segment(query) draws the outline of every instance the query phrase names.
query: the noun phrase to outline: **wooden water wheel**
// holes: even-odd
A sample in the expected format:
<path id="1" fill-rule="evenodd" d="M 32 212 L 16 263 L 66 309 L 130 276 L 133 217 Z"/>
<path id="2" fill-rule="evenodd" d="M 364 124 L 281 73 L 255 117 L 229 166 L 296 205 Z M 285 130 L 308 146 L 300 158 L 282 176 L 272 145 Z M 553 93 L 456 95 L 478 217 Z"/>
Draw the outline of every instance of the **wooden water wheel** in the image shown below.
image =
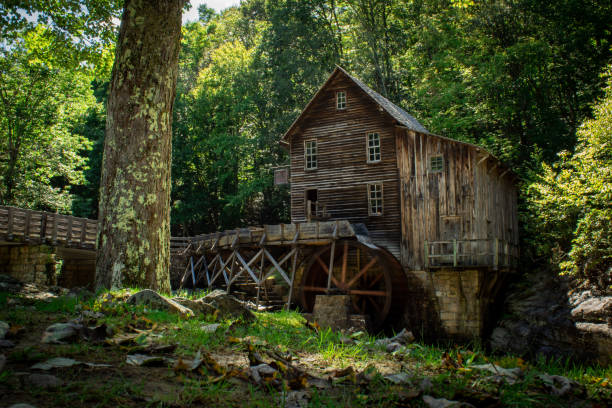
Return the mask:
<path id="1" fill-rule="evenodd" d="M 337 242 L 334 249 L 333 270 L 331 276 L 330 289 L 329 293 L 350 295 L 354 314 L 369 315 L 376 329 L 381 328 L 395 312 L 401 313 L 401 309 L 403 296 L 401 292 L 405 289 L 405 276 L 400 265 L 393 256 L 383 249 L 364 245 L 356 241 L 346 240 Z M 301 284 L 301 299 L 302 307 L 310 313 L 313 309 L 316 295 L 327 293 L 332 246 L 329 245 L 314 253 L 306 265 Z"/>

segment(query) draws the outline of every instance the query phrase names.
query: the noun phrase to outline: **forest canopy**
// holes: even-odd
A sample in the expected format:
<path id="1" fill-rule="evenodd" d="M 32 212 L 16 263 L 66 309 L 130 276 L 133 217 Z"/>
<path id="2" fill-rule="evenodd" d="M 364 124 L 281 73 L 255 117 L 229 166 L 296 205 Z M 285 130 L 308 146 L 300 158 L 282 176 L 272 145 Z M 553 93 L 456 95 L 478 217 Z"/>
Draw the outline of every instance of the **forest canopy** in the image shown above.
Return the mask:
<path id="1" fill-rule="evenodd" d="M 337 63 L 420 120 L 433 133 L 482 145 L 511 166 L 521 178 L 524 254 L 535 260 L 558 250 L 566 271 L 605 270 L 610 267 L 610 254 L 598 255 L 609 240 L 610 208 L 609 147 L 609 87 L 603 74 L 612 62 L 612 2 L 600 0 L 486 0 L 350 0 L 247 0 L 220 13 L 201 5 L 199 20 L 183 25 L 176 100 L 174 104 L 171 215 L 173 235 L 189 235 L 240 226 L 289 221 L 288 188 L 273 186 L 273 169 L 289 161 L 278 140 Z M 53 2 L 11 2 L 0 6 L 3 41 L 0 45 L 0 204 L 63 212 L 90 218 L 96 218 L 105 120 L 105 106 L 117 28 L 113 23 L 122 7 L 119 1 L 83 0 Z M 27 14 L 39 16 L 34 22 L 23 17 Z M 595 255 L 603 264 L 592 263 Z"/>

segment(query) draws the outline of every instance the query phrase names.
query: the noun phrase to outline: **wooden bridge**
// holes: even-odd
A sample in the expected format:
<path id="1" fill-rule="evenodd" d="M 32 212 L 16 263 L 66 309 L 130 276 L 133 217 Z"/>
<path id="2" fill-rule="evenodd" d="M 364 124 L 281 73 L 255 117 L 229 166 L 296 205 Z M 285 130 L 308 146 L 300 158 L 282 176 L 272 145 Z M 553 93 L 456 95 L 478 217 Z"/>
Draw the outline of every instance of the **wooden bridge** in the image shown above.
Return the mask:
<path id="1" fill-rule="evenodd" d="M 28 244 L 32 245 L 43 244 L 95 251 L 97 227 L 97 221 L 88 219 L 46 212 L 25 209 L 7 206 L 0 206 L 0 243 L 7 244 Z"/>
<path id="2" fill-rule="evenodd" d="M 346 294 L 351 296 L 354 313 L 372 315 L 372 320 L 381 324 L 396 310 L 401 310 L 406 296 L 406 273 L 397 259 L 386 250 L 372 243 L 363 224 L 352 224 L 346 220 L 335 220 L 273 225 L 245 228 L 189 237 L 172 237 L 170 244 L 174 280 L 173 287 L 220 287 L 254 301 L 258 304 L 272 302 L 276 296 L 277 305 L 299 303 L 303 310 L 312 310 L 316 295 L 328 293 Z M 97 226 L 97 221 L 88 219 L 5 206 L 0 206 L 0 246 L 46 245 L 53 246 L 66 267 L 72 271 L 81 286 L 93 280 Z M 485 267 L 493 270 L 510 268 L 516 262 L 516 252 L 508 243 L 497 239 L 485 240 L 460 240 L 427 242 L 423 249 L 428 269 L 434 271 L 440 268 L 464 268 Z"/>

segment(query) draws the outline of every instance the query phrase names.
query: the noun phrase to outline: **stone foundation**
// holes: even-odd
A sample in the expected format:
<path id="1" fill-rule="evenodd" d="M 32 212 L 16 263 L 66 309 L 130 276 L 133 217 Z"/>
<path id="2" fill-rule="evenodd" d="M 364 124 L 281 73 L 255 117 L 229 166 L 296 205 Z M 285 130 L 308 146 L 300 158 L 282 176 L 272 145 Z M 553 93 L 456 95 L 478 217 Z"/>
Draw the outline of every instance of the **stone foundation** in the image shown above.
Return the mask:
<path id="1" fill-rule="evenodd" d="M 462 340 L 468 340 L 482 337 L 487 330 L 496 298 L 502 282 L 500 272 L 488 270 L 464 270 L 441 269 L 428 271 L 411 271 L 410 274 L 420 281 L 426 294 L 430 298 L 430 302 L 434 309 L 429 314 L 437 317 L 437 322 L 434 317 L 428 322 L 426 330 L 430 332 L 435 332 L 442 336 Z"/>
<path id="2" fill-rule="evenodd" d="M 44 285 L 53 285 L 57 284 L 57 277 L 59 274 L 61 266 L 61 261 L 57 258 L 54 248 L 44 245 L 36 246 L 0 246 L 0 273 L 7 274 L 23 282 Z"/>

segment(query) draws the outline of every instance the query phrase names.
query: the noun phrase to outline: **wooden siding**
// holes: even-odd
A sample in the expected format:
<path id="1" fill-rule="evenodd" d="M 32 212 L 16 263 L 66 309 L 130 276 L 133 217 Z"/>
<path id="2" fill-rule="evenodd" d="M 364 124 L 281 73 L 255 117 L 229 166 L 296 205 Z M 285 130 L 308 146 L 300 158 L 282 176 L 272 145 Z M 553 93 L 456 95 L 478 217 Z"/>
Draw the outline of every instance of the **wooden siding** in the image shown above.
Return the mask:
<path id="1" fill-rule="evenodd" d="M 396 134 L 398 164 L 402 190 L 401 199 L 401 228 L 402 232 L 401 253 L 401 262 L 407 269 L 420 270 L 424 268 L 424 251 L 425 241 L 455 240 L 488 240 L 487 245 L 498 239 L 509 243 L 514 246 L 518 245 L 517 192 L 512 180 L 513 174 L 499 167 L 499 162 L 485 151 L 474 146 L 431 135 L 422 134 L 398 128 Z M 429 172 L 430 158 L 438 155 L 444 156 L 444 168 L 442 172 Z"/>
<path id="2" fill-rule="evenodd" d="M 373 242 L 386 248 L 399 259 L 400 251 L 400 215 L 399 178 L 397 166 L 395 138 L 395 121 L 379 108 L 377 104 L 349 79 L 338 72 L 312 103 L 304 116 L 289 136 L 291 161 L 291 222 L 302 222 L 306 221 L 305 204 L 305 190 L 317 188 L 319 206 L 325 206 L 331 220 L 344 219 L 354 223 L 364 223 L 370 232 Z M 368 216 L 367 183 L 383 183 L 383 216 Z M 368 132 L 378 132 L 381 140 L 381 162 L 367 164 L 366 146 Z M 318 165 L 316 170 L 304 170 L 304 140 L 317 140 Z M 339 89 L 347 92 L 347 107 L 342 110 L 336 110 L 336 93 Z"/>

